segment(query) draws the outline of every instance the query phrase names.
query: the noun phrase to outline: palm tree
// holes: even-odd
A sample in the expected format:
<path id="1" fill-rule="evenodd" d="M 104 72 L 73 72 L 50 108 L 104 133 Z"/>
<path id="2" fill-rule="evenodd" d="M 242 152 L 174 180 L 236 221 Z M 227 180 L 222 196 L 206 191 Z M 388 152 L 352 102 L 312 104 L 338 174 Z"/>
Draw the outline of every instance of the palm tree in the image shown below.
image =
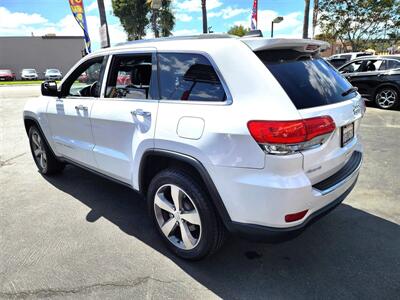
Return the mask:
<path id="1" fill-rule="evenodd" d="M 310 0 L 305 0 L 304 18 L 303 27 L 303 37 L 304 39 L 308 38 L 309 19 L 310 1 Z"/>
<path id="2" fill-rule="evenodd" d="M 203 33 L 207 33 L 208 32 L 207 17 L 206 0 L 201 0 L 202 13 L 203 27 Z"/>
<path id="3" fill-rule="evenodd" d="M 166 37 L 172 35 L 172 30 L 175 24 L 175 18 L 172 12 L 171 7 L 171 0 L 161 0 L 161 8 L 158 10 L 154 10 L 156 9 L 151 10 L 151 28 L 154 33 L 154 35 L 157 39 L 160 35 L 160 31 L 162 37 Z M 147 3 L 151 9 L 153 0 L 147 0 Z"/>
<path id="4" fill-rule="evenodd" d="M 314 0 L 313 15 L 313 20 L 312 27 L 313 25 L 312 32 L 312 38 L 314 38 L 316 26 L 317 26 L 318 18 L 319 4 L 319 0 Z"/>

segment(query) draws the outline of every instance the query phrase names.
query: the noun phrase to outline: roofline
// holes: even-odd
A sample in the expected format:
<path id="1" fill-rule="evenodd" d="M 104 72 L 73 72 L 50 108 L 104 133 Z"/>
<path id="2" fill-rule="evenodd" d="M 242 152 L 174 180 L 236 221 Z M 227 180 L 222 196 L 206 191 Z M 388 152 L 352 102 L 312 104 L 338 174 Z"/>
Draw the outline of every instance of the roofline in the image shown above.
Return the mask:
<path id="1" fill-rule="evenodd" d="M 147 39 L 135 40 L 116 44 L 114 47 L 124 46 L 129 45 L 133 45 L 146 43 L 159 42 L 177 41 L 188 40 L 212 39 L 231 38 L 237 38 L 237 36 L 227 34 L 219 33 L 215 33 L 211 34 L 201 34 L 197 35 L 177 36 L 166 37 Z"/>
<path id="2" fill-rule="evenodd" d="M 83 36 L 48 36 L 44 35 L 46 36 L 0 36 L 0 39 L 7 38 L 19 38 L 30 39 L 34 38 L 49 39 L 82 39 L 85 37 Z"/>

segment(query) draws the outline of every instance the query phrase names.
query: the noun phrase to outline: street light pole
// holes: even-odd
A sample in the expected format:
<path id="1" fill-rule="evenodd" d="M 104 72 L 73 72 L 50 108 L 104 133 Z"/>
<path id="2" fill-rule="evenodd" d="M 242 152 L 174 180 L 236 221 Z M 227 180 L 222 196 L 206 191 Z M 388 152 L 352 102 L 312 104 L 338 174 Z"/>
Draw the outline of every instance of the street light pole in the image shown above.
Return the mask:
<path id="1" fill-rule="evenodd" d="M 206 1 L 207 0 L 201 0 L 202 13 L 203 27 L 203 33 L 206 34 L 208 33 L 207 16 Z"/>
<path id="2" fill-rule="evenodd" d="M 279 23 L 283 21 L 283 17 L 279 16 L 274 19 L 273 20 L 271 23 L 271 38 L 273 38 L 274 23 Z"/>
<path id="3" fill-rule="evenodd" d="M 271 25 L 271 38 L 273 38 L 274 22 L 272 20 Z"/>
<path id="4" fill-rule="evenodd" d="M 107 22 L 106 17 L 104 2 L 103 0 L 97 0 L 99 10 L 100 22 L 101 26 L 100 30 L 101 40 L 101 47 L 104 48 L 110 47 L 110 39 L 109 35 Z"/>

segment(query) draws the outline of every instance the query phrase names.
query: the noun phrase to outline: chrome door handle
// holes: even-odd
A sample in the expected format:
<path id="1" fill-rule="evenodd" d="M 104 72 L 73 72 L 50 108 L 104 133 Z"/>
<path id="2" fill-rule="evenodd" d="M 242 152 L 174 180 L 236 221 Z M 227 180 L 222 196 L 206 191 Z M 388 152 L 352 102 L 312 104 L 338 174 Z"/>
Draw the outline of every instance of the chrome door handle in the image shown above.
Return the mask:
<path id="1" fill-rule="evenodd" d="M 137 109 L 133 111 L 131 111 L 132 116 L 133 115 L 136 116 L 140 116 L 147 117 L 151 116 L 151 112 L 145 111 L 144 111 L 141 109 Z"/>
<path id="2" fill-rule="evenodd" d="M 81 110 L 86 111 L 88 110 L 88 107 L 81 105 L 77 105 L 79 106 L 75 106 L 76 111 L 77 110 Z"/>

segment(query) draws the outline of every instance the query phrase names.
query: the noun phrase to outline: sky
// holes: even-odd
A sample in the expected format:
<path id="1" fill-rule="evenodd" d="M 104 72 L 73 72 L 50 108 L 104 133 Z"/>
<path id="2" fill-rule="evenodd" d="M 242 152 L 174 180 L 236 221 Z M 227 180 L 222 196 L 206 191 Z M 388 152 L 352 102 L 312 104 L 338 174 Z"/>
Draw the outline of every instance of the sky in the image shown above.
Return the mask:
<path id="1" fill-rule="evenodd" d="M 54 33 L 58 35 L 82 35 L 82 31 L 74 19 L 70 10 L 68 0 L 0 0 L 0 36 L 28 36 L 32 35 L 39 36 L 49 33 Z M 270 36 L 271 20 L 278 16 L 283 16 L 284 20 L 279 24 L 274 24 L 274 37 L 301 37 L 303 20 L 304 0 L 259 0 L 258 21 L 258 28 L 262 30 L 265 36 Z M 250 28 L 250 17 L 253 0 L 207 0 L 208 24 L 214 32 L 227 32 L 232 25 L 243 25 Z M 173 0 L 173 9 L 176 19 L 176 24 L 173 31 L 174 35 L 188 35 L 201 33 L 202 27 L 200 0 Z M 97 0 L 83 0 L 87 17 L 90 37 L 92 41 L 92 48 L 98 49 L 100 44 L 99 27 L 100 23 L 98 13 Z M 117 17 L 113 16 L 111 0 L 104 0 L 107 14 L 111 44 L 117 44 L 126 40 L 126 35 Z M 148 30 L 147 37 L 152 37 L 152 33 Z"/>

